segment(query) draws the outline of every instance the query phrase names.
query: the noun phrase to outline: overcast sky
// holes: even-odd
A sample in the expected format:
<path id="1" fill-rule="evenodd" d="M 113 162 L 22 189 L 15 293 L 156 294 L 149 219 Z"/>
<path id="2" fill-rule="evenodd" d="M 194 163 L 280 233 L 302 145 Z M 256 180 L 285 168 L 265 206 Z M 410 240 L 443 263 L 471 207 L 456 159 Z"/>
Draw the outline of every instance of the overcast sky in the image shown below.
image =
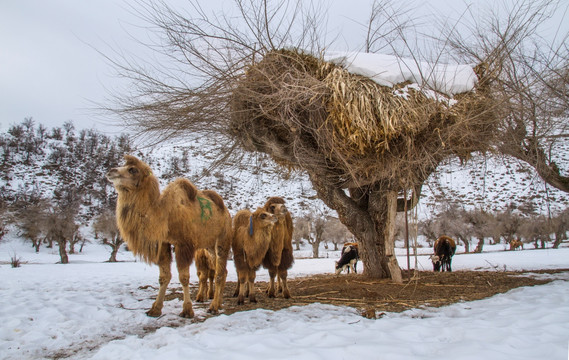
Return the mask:
<path id="1" fill-rule="evenodd" d="M 29 117 L 49 127 L 60 126 L 67 121 L 72 121 L 79 128 L 100 128 L 110 132 L 120 130 L 107 126 L 109 119 L 95 113 L 93 102 L 102 103 L 108 94 L 107 89 L 112 88 L 118 80 L 113 76 L 114 71 L 96 49 L 106 53 L 112 49 L 136 54 L 141 48 L 131 36 L 144 33 L 139 27 L 146 25 L 132 13 L 128 6 L 136 3 L 123 0 L 102 0 L 90 1 L 68 0 L 1 0 L 0 5 L 0 128 L 4 129 Z M 337 45 L 353 51 L 360 45 L 366 34 L 360 23 L 365 23 L 370 12 L 372 0 L 329 0 L 329 27 L 331 32 L 341 34 Z M 464 11 L 465 3 L 458 0 L 417 1 L 417 13 L 432 13 L 456 18 Z M 221 0 L 203 0 L 208 6 L 222 8 L 227 1 Z M 565 4 L 557 16 L 563 16 L 569 4 Z M 487 4 L 496 0 L 487 0 Z M 175 2 L 183 4 L 181 0 Z"/>

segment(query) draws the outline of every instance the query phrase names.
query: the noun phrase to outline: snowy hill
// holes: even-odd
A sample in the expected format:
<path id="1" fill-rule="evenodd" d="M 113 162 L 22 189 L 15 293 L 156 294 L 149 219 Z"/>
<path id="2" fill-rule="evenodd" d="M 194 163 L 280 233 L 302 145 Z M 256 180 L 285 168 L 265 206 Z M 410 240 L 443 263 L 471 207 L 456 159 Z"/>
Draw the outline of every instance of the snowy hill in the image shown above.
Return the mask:
<path id="1" fill-rule="evenodd" d="M 191 145 L 173 144 L 135 150 L 124 136 L 113 139 L 93 130 L 42 129 L 42 125 L 29 129 L 20 124 L 20 133 L 14 134 L 13 128 L 2 136 L 1 146 L 2 156 L 0 187 L 5 200 L 13 199 L 22 194 L 38 193 L 45 197 L 53 197 L 74 186 L 81 190 L 85 221 L 105 208 L 111 206 L 115 191 L 103 176 L 109 168 L 121 164 L 123 153 L 128 152 L 140 157 L 150 165 L 164 187 L 172 179 L 182 176 L 190 178 L 198 187 L 214 189 L 222 195 L 232 214 L 243 208 L 254 208 L 263 204 L 268 196 L 283 196 L 295 217 L 310 213 L 336 215 L 318 199 L 307 176 L 301 173 L 286 173 L 267 158 L 260 157 L 257 167 L 247 167 L 235 163 L 230 169 L 210 169 L 213 159 L 206 149 L 196 140 Z M 427 180 L 419 205 L 419 218 L 430 218 L 450 203 L 459 204 L 467 210 L 476 208 L 493 212 L 502 210 L 509 206 L 531 208 L 538 214 L 555 214 L 565 209 L 569 203 L 566 194 L 546 185 L 531 168 L 514 160 L 505 158 L 485 158 L 479 155 L 462 167 L 457 160 L 451 160 L 439 167 L 439 171 Z M 567 163 L 569 148 L 558 154 L 560 163 Z"/>

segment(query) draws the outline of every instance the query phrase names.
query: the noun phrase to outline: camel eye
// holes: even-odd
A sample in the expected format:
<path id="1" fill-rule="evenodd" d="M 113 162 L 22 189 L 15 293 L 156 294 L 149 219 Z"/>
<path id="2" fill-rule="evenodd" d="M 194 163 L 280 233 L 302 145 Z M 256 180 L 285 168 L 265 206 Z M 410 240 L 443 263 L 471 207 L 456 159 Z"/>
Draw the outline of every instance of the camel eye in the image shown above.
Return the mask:
<path id="1" fill-rule="evenodd" d="M 138 169 L 133 167 L 129 168 L 128 172 L 133 175 L 137 174 L 138 173 Z"/>
<path id="2" fill-rule="evenodd" d="M 270 207 L 271 212 L 273 212 L 274 214 L 275 208 L 275 207 L 276 206 L 272 205 Z"/>
<path id="3" fill-rule="evenodd" d="M 261 220 L 262 219 L 264 219 L 268 216 L 267 215 L 263 213 L 263 214 L 260 215 Z"/>

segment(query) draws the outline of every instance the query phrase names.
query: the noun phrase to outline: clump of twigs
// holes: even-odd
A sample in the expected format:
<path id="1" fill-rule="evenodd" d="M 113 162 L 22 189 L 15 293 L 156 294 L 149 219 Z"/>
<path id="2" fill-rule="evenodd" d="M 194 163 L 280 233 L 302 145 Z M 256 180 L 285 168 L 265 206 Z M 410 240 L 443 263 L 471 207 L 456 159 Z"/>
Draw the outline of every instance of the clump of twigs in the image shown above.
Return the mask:
<path id="1" fill-rule="evenodd" d="M 270 154 L 276 162 L 295 168 L 315 169 L 334 178 L 336 183 L 347 186 L 370 184 L 380 179 L 413 179 L 417 173 L 427 173 L 443 159 L 452 154 L 466 161 L 472 152 L 488 150 L 498 121 L 489 92 L 482 87 L 473 92 L 460 94 L 451 99 L 446 96 L 427 96 L 425 92 L 406 83 L 399 84 L 393 88 L 382 86 L 365 77 L 349 73 L 346 69 L 301 51 L 287 49 L 268 52 L 259 62 L 251 65 L 233 91 L 230 126 L 232 133 L 246 149 Z M 478 67 L 478 76 L 484 77 L 484 67 Z"/>

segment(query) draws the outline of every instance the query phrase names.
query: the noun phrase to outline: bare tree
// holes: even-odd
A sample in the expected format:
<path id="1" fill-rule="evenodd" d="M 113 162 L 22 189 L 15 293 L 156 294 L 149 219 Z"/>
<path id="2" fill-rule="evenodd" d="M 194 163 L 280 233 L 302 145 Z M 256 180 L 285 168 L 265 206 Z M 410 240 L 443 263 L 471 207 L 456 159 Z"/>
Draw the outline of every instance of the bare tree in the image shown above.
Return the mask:
<path id="1" fill-rule="evenodd" d="M 350 74 L 345 70 L 306 54 L 318 54 L 325 49 L 325 32 L 321 28 L 324 12 L 318 8 L 302 6 L 300 1 L 238 1 L 236 8 L 240 16 L 238 25 L 233 21 L 236 17 L 206 14 L 195 0 L 190 3 L 193 16 L 183 15 L 164 4 L 146 3 L 146 11 L 140 14 L 160 29 L 162 37 L 158 53 L 176 64 L 168 67 L 139 67 L 133 62 L 115 62 L 120 73 L 137 84 L 136 94 L 119 96 L 115 111 L 122 116 L 127 125 L 158 141 L 176 136 L 204 136 L 217 139 L 209 144 L 219 154 L 219 162 L 227 163 L 230 156 L 235 156 L 231 163 L 243 161 L 243 150 L 268 154 L 276 163 L 307 172 L 320 200 L 337 212 L 340 219 L 358 240 L 367 275 L 403 281 L 394 251 L 394 227 L 397 212 L 412 208 L 418 201 L 423 183 L 445 158 L 457 156 L 466 161 L 474 151 L 487 151 L 493 138 L 497 112 L 493 110 L 494 98 L 488 91 L 485 66 L 477 67 L 480 84 L 476 92 L 455 98 L 457 103 L 439 102 L 420 92 L 414 93 L 409 103 L 393 95 L 393 91 Z M 369 34 L 382 33 L 371 29 L 375 24 L 371 18 Z M 371 34 L 367 42 L 369 51 L 373 42 Z"/>
<path id="2" fill-rule="evenodd" d="M 567 232 L 569 229 L 568 224 L 569 226 L 569 209 L 565 209 L 565 210 L 556 216 L 552 221 L 552 225 L 555 235 L 555 240 L 552 247 L 557 249 L 563 240 L 567 240 Z"/>
<path id="3" fill-rule="evenodd" d="M 111 248 L 111 254 L 108 262 L 116 262 L 117 260 L 116 256 L 121 246 L 124 242 L 119 232 L 117 224 L 115 211 L 110 211 L 108 210 L 96 217 L 92 227 L 96 233 L 96 237 L 101 237 L 100 243 Z"/>
<path id="4" fill-rule="evenodd" d="M 309 227 L 309 220 L 303 216 L 299 218 L 295 218 L 294 223 L 295 225 L 293 231 L 293 239 L 296 245 L 296 250 L 300 250 L 300 245 L 303 240 L 310 238 Z"/>
<path id="5" fill-rule="evenodd" d="M 473 26 L 469 33 L 449 33 L 445 39 L 457 52 L 460 57 L 468 61 L 483 62 L 488 65 L 488 71 L 495 74 L 491 86 L 495 95 L 503 103 L 500 107 L 502 122 L 499 128 L 500 133 L 495 146 L 497 152 L 516 158 L 533 167 L 546 183 L 565 192 L 569 192 L 569 178 L 559 166 L 561 159 L 557 157 L 559 147 L 569 135 L 569 127 L 566 120 L 569 109 L 569 78 L 568 74 L 569 62 L 568 32 L 562 33 L 559 26 L 555 38 L 546 38 L 540 34 L 557 25 L 546 23 L 555 12 L 567 14 L 568 7 L 566 3 L 554 0 L 544 0 L 536 1 L 525 0 L 516 3 L 506 11 L 506 16 L 500 16 L 498 12 L 488 10 L 487 16 L 476 16 L 472 13 Z"/>
<path id="6" fill-rule="evenodd" d="M 330 242 L 334 245 L 334 250 L 338 250 L 338 245 L 347 242 L 348 238 L 353 237 L 349 231 L 337 218 L 333 217 L 329 217 L 326 222 L 323 235 L 326 240 Z"/>
<path id="7" fill-rule="evenodd" d="M 496 219 L 500 224 L 501 232 L 501 236 L 507 244 L 516 237 L 518 233 L 523 220 L 522 216 L 515 211 L 515 206 L 511 205 L 506 209 L 496 214 Z"/>
<path id="8" fill-rule="evenodd" d="M 540 248 L 545 249 L 546 243 L 550 241 L 550 234 L 553 230 L 551 223 L 546 217 L 540 215 L 536 215 L 522 220 L 519 227 L 518 231 L 524 239 L 526 243 L 533 243 L 536 249 Z"/>

